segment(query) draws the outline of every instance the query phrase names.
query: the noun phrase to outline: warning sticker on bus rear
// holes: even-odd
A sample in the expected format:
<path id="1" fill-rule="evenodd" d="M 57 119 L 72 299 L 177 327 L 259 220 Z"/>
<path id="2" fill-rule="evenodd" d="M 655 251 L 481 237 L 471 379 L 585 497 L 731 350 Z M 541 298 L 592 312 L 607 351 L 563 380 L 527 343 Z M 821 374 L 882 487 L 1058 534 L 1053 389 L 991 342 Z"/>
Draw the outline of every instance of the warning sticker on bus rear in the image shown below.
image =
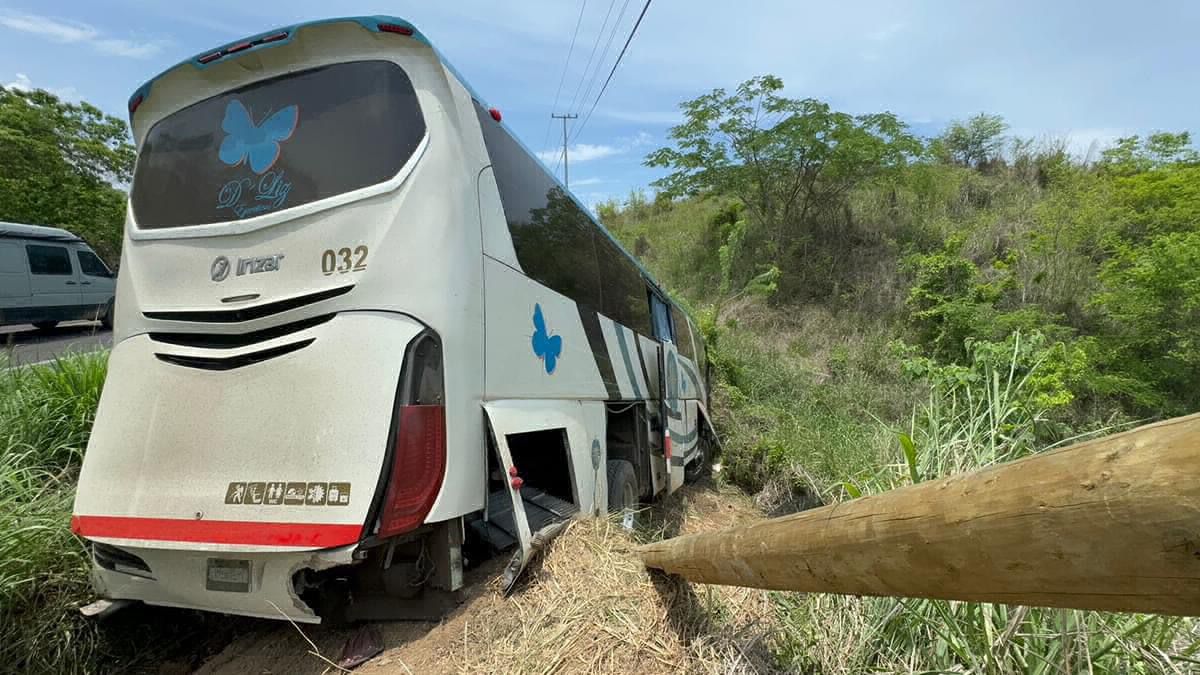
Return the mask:
<path id="1" fill-rule="evenodd" d="M 250 505 L 333 506 L 347 506 L 350 500 L 351 482 L 330 482 L 250 481 L 229 483 L 224 498 L 224 503 L 230 505 Z"/>

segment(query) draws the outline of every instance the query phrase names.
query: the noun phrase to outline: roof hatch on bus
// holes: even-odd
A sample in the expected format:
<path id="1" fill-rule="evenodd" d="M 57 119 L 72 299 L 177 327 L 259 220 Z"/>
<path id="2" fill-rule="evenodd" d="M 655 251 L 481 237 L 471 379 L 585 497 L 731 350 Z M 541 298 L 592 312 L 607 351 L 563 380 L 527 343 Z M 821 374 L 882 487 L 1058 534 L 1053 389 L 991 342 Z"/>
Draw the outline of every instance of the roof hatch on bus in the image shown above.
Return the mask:
<path id="1" fill-rule="evenodd" d="M 131 196 L 134 220 L 140 230 L 154 230 L 243 220 L 304 205 L 383 183 L 396 176 L 419 150 L 427 130 L 411 79 L 398 64 L 383 60 L 364 60 L 338 63 L 291 72 L 241 86 L 193 104 L 163 118 L 148 131 L 138 157 Z"/>

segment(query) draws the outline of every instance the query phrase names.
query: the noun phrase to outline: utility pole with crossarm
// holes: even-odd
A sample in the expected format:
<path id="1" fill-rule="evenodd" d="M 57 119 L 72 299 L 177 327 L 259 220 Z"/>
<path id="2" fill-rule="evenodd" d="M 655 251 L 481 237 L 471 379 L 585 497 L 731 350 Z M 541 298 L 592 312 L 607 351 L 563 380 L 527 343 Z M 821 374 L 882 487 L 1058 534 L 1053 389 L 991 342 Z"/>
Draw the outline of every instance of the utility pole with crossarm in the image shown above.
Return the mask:
<path id="1" fill-rule="evenodd" d="M 558 114 L 552 113 L 551 117 L 555 119 L 561 119 L 563 127 L 563 155 L 564 177 L 564 186 L 569 187 L 568 156 L 567 119 L 578 119 L 578 114 Z"/>

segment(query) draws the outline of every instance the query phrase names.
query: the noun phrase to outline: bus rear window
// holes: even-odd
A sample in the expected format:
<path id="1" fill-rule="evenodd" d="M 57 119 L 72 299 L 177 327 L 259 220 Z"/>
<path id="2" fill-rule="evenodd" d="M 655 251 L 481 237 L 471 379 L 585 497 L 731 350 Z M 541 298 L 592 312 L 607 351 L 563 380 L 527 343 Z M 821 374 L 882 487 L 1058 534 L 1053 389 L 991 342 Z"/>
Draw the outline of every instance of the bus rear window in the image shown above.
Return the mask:
<path id="1" fill-rule="evenodd" d="M 158 229 L 238 220 L 282 210 L 387 181 L 398 173 L 412 156 L 427 131 L 412 83 L 400 66 L 386 61 L 359 61 L 314 68 L 256 82 L 196 103 L 159 121 L 149 131 L 139 153 L 131 193 L 134 216 L 140 229 Z"/>

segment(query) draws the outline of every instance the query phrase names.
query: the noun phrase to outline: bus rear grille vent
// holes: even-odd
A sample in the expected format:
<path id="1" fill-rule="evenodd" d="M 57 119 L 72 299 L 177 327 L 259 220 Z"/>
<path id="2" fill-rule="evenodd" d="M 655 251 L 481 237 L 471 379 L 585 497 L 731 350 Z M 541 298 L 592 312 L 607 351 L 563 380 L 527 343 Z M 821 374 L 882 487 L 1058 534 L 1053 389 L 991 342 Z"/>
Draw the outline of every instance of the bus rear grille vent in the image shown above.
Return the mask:
<path id="1" fill-rule="evenodd" d="M 255 352 L 231 357 L 221 358 L 156 353 L 155 356 L 161 361 L 185 367 L 216 371 L 226 371 L 258 363 L 300 350 L 314 342 L 316 338 L 311 338 L 301 341 Z"/>
<path id="2" fill-rule="evenodd" d="M 327 314 L 256 331 L 239 334 L 187 333 L 173 332 L 150 332 L 149 336 L 151 340 L 161 343 L 188 347 L 214 349 L 229 349 L 248 346 L 296 333 L 325 323 L 331 320 L 336 314 Z"/>
<path id="3" fill-rule="evenodd" d="M 180 311 L 155 311 L 143 312 L 144 316 L 149 319 L 172 321 L 206 323 L 239 323 L 277 314 L 346 294 L 353 289 L 353 284 L 329 290 L 267 303 L 235 309 L 220 310 Z"/>
<path id="4" fill-rule="evenodd" d="M 126 574 L 149 579 L 154 579 L 151 569 L 142 558 L 120 548 L 97 542 L 92 542 L 92 551 L 95 561 L 102 568 Z"/>

